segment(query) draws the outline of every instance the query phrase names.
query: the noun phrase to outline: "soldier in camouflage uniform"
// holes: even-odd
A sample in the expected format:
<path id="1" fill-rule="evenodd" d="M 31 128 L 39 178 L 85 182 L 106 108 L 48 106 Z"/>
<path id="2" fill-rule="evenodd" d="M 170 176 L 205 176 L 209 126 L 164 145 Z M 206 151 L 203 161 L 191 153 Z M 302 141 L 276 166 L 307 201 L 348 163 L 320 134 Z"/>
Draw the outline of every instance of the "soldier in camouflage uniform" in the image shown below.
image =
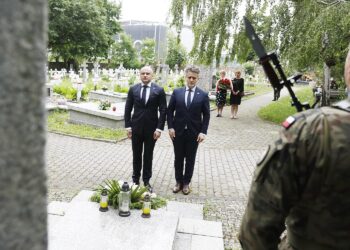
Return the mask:
<path id="1" fill-rule="evenodd" d="M 350 95 L 347 100 L 341 102 L 331 107 L 309 110 L 290 117 L 283 123 L 284 128 L 279 139 L 269 149 L 258 165 L 254 174 L 246 210 L 242 222 L 239 238 L 243 249 L 250 249 L 254 250 L 265 249 L 340 250 L 350 249 Z M 345 79 L 349 90 L 350 88 L 350 51 L 345 66 Z M 287 227 L 287 237 L 280 242 L 280 236 Z"/>

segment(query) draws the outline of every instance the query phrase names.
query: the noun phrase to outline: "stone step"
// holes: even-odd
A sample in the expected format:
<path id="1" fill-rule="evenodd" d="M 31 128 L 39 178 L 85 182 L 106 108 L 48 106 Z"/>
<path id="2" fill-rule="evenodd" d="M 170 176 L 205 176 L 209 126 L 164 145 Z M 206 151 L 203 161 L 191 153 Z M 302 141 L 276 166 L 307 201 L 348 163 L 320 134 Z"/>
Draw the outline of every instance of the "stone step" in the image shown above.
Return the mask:
<path id="1" fill-rule="evenodd" d="M 178 232 L 181 233 L 197 235 L 206 236 L 212 237 L 223 238 L 222 226 L 222 222 L 200 220 L 185 218 L 180 218 L 179 221 L 178 228 Z"/>
<path id="2" fill-rule="evenodd" d="M 224 250 L 222 224 L 221 222 L 217 222 L 200 220 L 185 218 L 180 218 L 179 221 L 177 233 L 175 239 L 174 246 L 174 250 Z"/>
<path id="3" fill-rule="evenodd" d="M 203 205 L 169 201 L 166 208 L 156 210 L 152 210 L 151 218 L 147 219 L 141 218 L 141 210 L 132 210 L 130 217 L 125 218 L 118 215 L 118 210 L 111 209 L 107 212 L 103 213 L 98 210 L 99 204 L 88 201 L 94 191 L 83 190 L 74 197 L 70 203 L 60 202 L 51 202 L 48 207 L 49 235 L 49 250 L 59 250 L 63 249 L 86 250 L 104 249 L 153 250 L 223 250 L 222 227 L 221 222 L 203 221 Z"/>
<path id="4" fill-rule="evenodd" d="M 180 218 L 189 218 L 194 219 L 203 220 L 203 205 L 199 204 L 195 204 L 180 202 L 173 201 L 169 201 L 167 205 L 167 211 L 170 211 L 179 213 Z"/>
<path id="5" fill-rule="evenodd" d="M 132 210 L 130 217 L 120 217 L 117 210 L 111 209 L 107 212 L 98 212 L 99 204 L 87 201 L 93 192 L 89 191 L 82 191 L 73 199 L 64 212 L 63 216 L 49 214 L 49 250 L 74 250 L 88 250 L 105 249 L 112 250 L 117 249 L 140 250 L 172 250 L 179 217 L 178 213 L 172 212 L 165 209 L 152 210 L 151 218 L 147 219 L 141 218 L 141 210 Z M 57 220 L 58 216 L 61 219 Z"/>

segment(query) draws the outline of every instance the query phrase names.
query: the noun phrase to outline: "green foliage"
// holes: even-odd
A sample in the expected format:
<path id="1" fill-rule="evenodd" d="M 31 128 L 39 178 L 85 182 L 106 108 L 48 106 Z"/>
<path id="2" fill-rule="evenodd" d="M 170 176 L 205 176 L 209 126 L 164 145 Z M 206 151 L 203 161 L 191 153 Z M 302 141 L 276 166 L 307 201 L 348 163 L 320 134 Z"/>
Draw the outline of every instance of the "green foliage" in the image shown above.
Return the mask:
<path id="1" fill-rule="evenodd" d="M 176 39 L 172 33 L 168 33 L 168 48 L 166 62 L 164 63 L 168 64 L 171 69 L 174 69 L 177 64 L 179 68 L 183 68 L 185 66 L 187 58 L 187 53 L 185 47 Z"/>
<path id="2" fill-rule="evenodd" d="M 116 209 L 118 206 L 118 196 L 121 190 L 119 183 L 115 180 L 107 180 L 104 182 L 105 186 L 100 185 L 95 189 L 95 193 L 90 197 L 90 201 L 95 202 L 100 202 L 100 197 L 103 189 L 107 189 L 108 197 L 108 204 Z M 130 206 L 131 209 L 142 209 L 143 201 L 143 195 L 148 191 L 146 187 L 137 185 L 131 187 L 130 198 L 131 199 Z M 157 209 L 166 206 L 167 200 L 163 198 L 159 197 L 151 198 L 151 209 Z"/>
<path id="3" fill-rule="evenodd" d="M 124 129 L 117 129 L 99 128 L 92 126 L 87 125 L 71 124 L 68 121 L 69 119 L 67 111 L 59 110 L 55 110 L 57 111 L 50 112 L 48 116 L 47 121 L 48 131 L 62 133 L 76 136 L 84 138 L 103 139 L 117 141 L 127 137 Z"/>
<path id="4" fill-rule="evenodd" d="M 148 189 L 146 187 L 138 185 L 134 185 L 136 186 L 132 186 L 131 191 L 131 203 L 134 203 L 139 201 L 144 193 L 148 191 Z"/>
<path id="5" fill-rule="evenodd" d="M 153 65 L 156 63 L 155 58 L 155 46 L 156 44 L 154 39 L 147 38 L 142 41 L 142 45 L 140 54 L 142 58 L 142 64 L 145 65 Z"/>
<path id="6" fill-rule="evenodd" d="M 140 67 L 140 63 L 138 60 L 137 52 L 133 45 L 133 43 L 132 38 L 128 35 L 124 33 L 119 33 L 120 37 L 119 41 L 114 42 L 111 47 L 111 63 L 112 67 L 116 67 L 121 64 L 126 68 L 138 68 Z"/>
<path id="7" fill-rule="evenodd" d="M 250 61 L 251 62 L 246 62 L 243 66 L 245 70 L 245 73 L 248 75 L 253 75 L 254 71 L 254 63 Z"/>
<path id="8" fill-rule="evenodd" d="M 258 113 L 258 116 L 264 120 L 265 120 L 280 124 L 281 123 L 289 116 L 294 114 L 297 112 L 294 106 L 291 106 L 291 98 L 289 96 L 281 98 L 277 101 L 270 104 L 260 109 Z M 312 90 L 308 87 L 305 87 L 295 93 L 301 103 L 305 102 L 309 102 L 311 106 L 314 102 L 314 98 Z"/>
<path id="9" fill-rule="evenodd" d="M 105 181 L 104 182 L 105 186 L 101 185 L 98 186 L 100 187 L 97 187 L 94 194 L 90 197 L 90 201 L 95 202 L 100 202 L 100 197 L 103 190 L 105 189 L 107 190 L 108 198 L 108 204 L 114 208 L 116 209 L 118 206 L 118 196 L 120 192 L 121 188 L 117 180 L 107 180 Z"/>
<path id="10" fill-rule="evenodd" d="M 153 209 L 157 209 L 163 207 L 167 205 L 167 200 L 163 198 L 159 197 L 155 197 L 157 198 L 151 198 L 151 208 Z"/>
<path id="11" fill-rule="evenodd" d="M 176 81 L 176 87 L 178 88 L 186 86 L 185 85 L 185 78 L 186 77 L 182 76 Z"/>
<path id="12" fill-rule="evenodd" d="M 70 100 L 76 100 L 77 98 L 77 89 L 73 87 L 73 86 L 72 82 L 68 79 L 64 79 L 61 84 L 57 85 L 54 86 L 53 90 L 54 92 L 63 96 L 67 99 Z M 88 96 L 89 91 L 91 91 L 94 87 L 92 83 L 93 82 L 89 82 L 85 84 L 83 90 L 82 88 L 81 98 L 82 100 L 86 100 Z"/>
<path id="13" fill-rule="evenodd" d="M 77 96 L 77 89 L 72 87 L 74 86 L 72 84 L 69 80 L 65 79 L 64 79 L 61 84 L 57 85 L 54 86 L 53 90 L 54 92 L 63 96 L 67 99 L 70 100 L 76 100 Z"/>
<path id="14" fill-rule="evenodd" d="M 350 34 L 350 2 L 330 5 L 321 4 L 321 1 L 312 1 L 308 0 L 298 1 L 289 1 L 285 0 L 273 8 L 273 18 L 279 20 L 276 24 L 274 35 L 276 37 L 280 37 L 280 47 L 281 57 L 288 61 L 288 66 L 299 71 L 314 70 L 322 79 L 323 62 L 336 63 L 332 71 L 332 75 L 339 79 L 342 79 L 345 58 L 349 44 Z"/>
<path id="15" fill-rule="evenodd" d="M 133 85 L 135 83 L 136 79 L 136 75 L 132 75 L 128 80 L 128 82 L 129 86 Z"/>
<path id="16" fill-rule="evenodd" d="M 350 1 L 333 1 L 333 5 L 324 1 L 300 0 L 282 0 L 278 1 L 256 0 L 241 1 L 237 0 L 185 0 L 172 0 L 171 13 L 173 26 L 180 32 L 183 26 L 186 15 L 191 17 L 195 40 L 190 55 L 200 63 L 210 64 L 215 60 L 218 66 L 223 50 L 229 51 L 229 61 L 237 56 L 239 62 L 243 62 L 254 59 L 256 57 L 246 36 L 240 16 L 236 11 L 245 9 L 245 14 L 254 26 L 267 50 L 277 50 L 280 54 L 286 72 L 291 71 L 300 71 L 313 70 L 320 73 L 324 61 L 337 63 L 332 72 L 335 77 L 341 79 L 346 53 L 350 38 Z M 322 41 L 326 32 L 328 36 L 328 46 L 323 46 Z"/>
<path id="17" fill-rule="evenodd" d="M 49 40 L 48 47 L 53 56 L 57 58 L 62 58 L 65 62 L 72 61 L 79 63 L 85 60 L 100 57 L 107 57 L 109 47 L 114 41 L 112 36 L 122 29 L 117 21 L 120 13 L 120 6 L 109 1 L 103 0 L 49 0 Z"/>
<path id="18" fill-rule="evenodd" d="M 104 101 L 100 101 L 98 108 L 101 110 L 108 110 L 111 106 L 111 102 L 107 100 L 102 100 Z"/>
<path id="19" fill-rule="evenodd" d="M 128 93 L 129 89 L 130 88 L 124 87 L 123 87 L 120 85 L 116 84 L 115 86 L 114 84 L 114 92 L 123 93 Z"/>
<path id="20" fill-rule="evenodd" d="M 110 81 L 109 76 L 105 75 L 104 74 L 101 78 L 102 81 L 106 82 L 110 82 L 111 80 Z"/>

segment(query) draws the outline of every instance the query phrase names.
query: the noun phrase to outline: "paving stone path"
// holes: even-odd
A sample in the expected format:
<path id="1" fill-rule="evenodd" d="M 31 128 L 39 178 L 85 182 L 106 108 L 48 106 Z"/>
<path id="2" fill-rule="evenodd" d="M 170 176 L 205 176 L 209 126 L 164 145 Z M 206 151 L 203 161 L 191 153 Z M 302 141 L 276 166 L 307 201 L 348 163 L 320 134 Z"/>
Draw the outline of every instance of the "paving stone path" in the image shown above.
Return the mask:
<path id="1" fill-rule="evenodd" d="M 157 142 L 154 152 L 152 182 L 155 192 L 171 199 L 188 202 L 205 204 L 205 218 L 211 220 L 219 220 L 223 222 L 225 238 L 225 249 L 239 249 L 236 236 L 248 193 L 252 175 L 256 162 L 261 156 L 268 143 L 273 142 L 277 137 L 280 126 L 265 122 L 259 119 L 256 114 L 259 108 L 269 103 L 273 97 L 270 93 L 243 101 L 239 108 L 238 119 L 230 119 L 229 107 L 225 107 L 222 118 L 216 117 L 216 111 L 212 111 L 207 140 L 199 146 L 192 184 L 192 193 L 188 196 L 172 193 L 171 189 L 175 183 L 173 165 L 174 157 L 172 144 L 166 131 L 162 134 L 161 139 Z M 47 172 L 48 176 L 49 200 L 69 200 L 82 189 L 92 189 L 107 179 L 131 180 L 132 164 L 132 155 L 130 139 L 115 143 L 101 142 L 48 133 L 47 150 Z"/>

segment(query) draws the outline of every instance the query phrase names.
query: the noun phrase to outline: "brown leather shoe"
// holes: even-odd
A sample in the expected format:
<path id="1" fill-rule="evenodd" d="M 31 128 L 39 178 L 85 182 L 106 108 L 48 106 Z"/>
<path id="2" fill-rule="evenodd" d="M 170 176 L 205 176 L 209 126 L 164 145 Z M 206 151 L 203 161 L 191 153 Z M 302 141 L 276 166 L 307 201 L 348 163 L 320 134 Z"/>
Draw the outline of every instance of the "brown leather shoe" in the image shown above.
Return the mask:
<path id="1" fill-rule="evenodd" d="M 173 193 L 177 193 L 182 190 L 182 185 L 180 183 L 176 183 L 176 184 L 173 189 Z"/>
<path id="2" fill-rule="evenodd" d="M 183 187 L 182 191 L 184 195 L 188 195 L 191 191 L 189 185 L 187 184 L 188 185 L 183 185 Z"/>

